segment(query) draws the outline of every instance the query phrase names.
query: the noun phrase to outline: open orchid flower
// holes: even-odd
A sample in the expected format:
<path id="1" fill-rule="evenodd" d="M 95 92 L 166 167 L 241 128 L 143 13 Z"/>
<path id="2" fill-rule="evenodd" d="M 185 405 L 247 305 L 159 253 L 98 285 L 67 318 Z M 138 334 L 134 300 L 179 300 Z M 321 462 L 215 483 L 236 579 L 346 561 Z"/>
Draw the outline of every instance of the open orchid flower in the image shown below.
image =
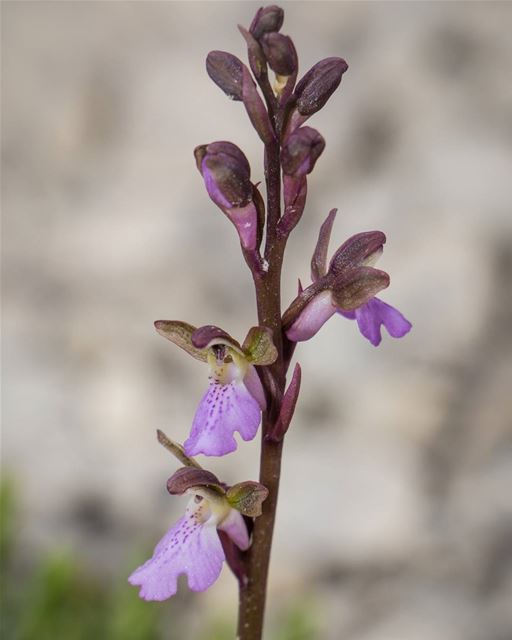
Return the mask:
<path id="1" fill-rule="evenodd" d="M 174 495 L 190 494 L 191 498 L 187 506 L 185 515 L 172 526 L 156 546 L 152 557 L 130 575 L 129 583 L 140 588 L 139 596 L 146 600 L 164 600 L 176 594 L 178 577 L 183 574 L 187 575 L 188 587 L 194 591 L 203 591 L 210 587 L 219 577 L 226 556 L 218 531 L 225 532 L 230 542 L 245 551 L 250 544 L 248 531 L 243 515 L 256 516 L 261 514 L 261 504 L 268 494 L 266 488 L 255 482 L 244 482 L 227 489 L 211 472 L 193 467 L 184 467 L 176 472 L 167 483 L 168 491 Z"/>
<path id="2" fill-rule="evenodd" d="M 266 410 L 266 401 L 264 391 L 255 366 L 265 366 L 273 363 L 278 355 L 272 340 L 270 330 L 263 327 L 252 327 L 242 346 L 228 334 L 217 327 L 209 325 L 198 329 L 183 322 L 162 320 L 155 322 L 155 327 L 160 334 L 176 344 L 197 359 L 207 363 L 210 368 L 208 389 L 201 400 L 195 414 L 190 435 L 184 444 L 186 454 L 192 456 L 200 453 L 210 456 L 221 456 L 236 450 L 237 446 L 233 432 L 238 431 L 243 440 L 249 441 L 255 437 L 261 418 L 261 411 Z"/>
<path id="3" fill-rule="evenodd" d="M 382 232 L 376 231 L 360 233 L 351 237 L 336 251 L 327 269 L 326 259 L 331 230 L 336 213 L 334 208 L 322 226 L 311 264 L 312 285 L 300 293 L 284 314 L 283 321 L 287 337 L 294 342 L 304 341 L 314 336 L 327 320 L 336 313 L 357 321 L 360 332 L 376 347 L 381 343 L 381 326 L 385 327 L 390 335 L 396 338 L 403 337 L 413 326 L 397 309 L 375 297 L 375 294 L 389 285 L 389 275 L 372 267 L 381 255 L 386 238 Z"/>

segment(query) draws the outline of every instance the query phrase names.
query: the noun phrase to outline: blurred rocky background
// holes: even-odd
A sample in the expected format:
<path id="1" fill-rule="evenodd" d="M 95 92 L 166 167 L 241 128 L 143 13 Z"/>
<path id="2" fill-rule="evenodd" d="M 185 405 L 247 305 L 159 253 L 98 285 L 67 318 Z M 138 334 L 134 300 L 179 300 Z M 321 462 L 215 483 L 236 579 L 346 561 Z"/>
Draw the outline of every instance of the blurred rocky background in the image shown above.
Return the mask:
<path id="1" fill-rule="evenodd" d="M 233 229 L 207 197 L 191 153 L 195 145 L 228 138 L 244 149 L 252 163 L 254 180 L 263 180 L 260 144 L 240 103 L 229 102 L 204 73 L 207 51 L 221 49 L 246 57 L 236 24 L 249 24 L 258 2 L 47 2 L 2 2 L 3 290 L 3 593 L 5 638 L 24 640 L 233 638 L 236 590 L 228 569 L 210 592 L 190 595 L 184 587 L 172 602 L 143 604 L 125 581 L 184 507 L 184 500 L 168 497 L 164 483 L 177 464 L 154 440 L 157 426 L 182 442 L 207 379 L 204 367 L 156 335 L 151 323 L 158 318 L 182 318 L 196 325 L 215 323 L 241 338 L 256 318 L 251 284 Z M 287 440 L 269 591 L 268 638 L 282 640 L 509 640 L 512 636 L 512 187 L 511 2 L 295 2 L 286 4 L 283 32 L 295 38 L 302 73 L 323 56 L 342 55 L 351 65 L 338 92 L 310 122 L 328 141 L 312 177 L 308 209 L 289 246 L 284 279 L 284 305 L 294 297 L 297 277 L 308 280 L 309 260 L 319 225 L 331 207 L 339 207 L 333 248 L 357 230 L 385 230 L 389 240 L 380 264 L 393 278 L 383 297 L 411 319 L 415 329 L 400 342 L 386 336 L 378 350 L 361 338 L 353 322 L 333 318 L 316 338 L 296 350 L 305 374 L 296 419 Z M 257 442 L 210 464 L 228 483 L 257 476 Z"/>

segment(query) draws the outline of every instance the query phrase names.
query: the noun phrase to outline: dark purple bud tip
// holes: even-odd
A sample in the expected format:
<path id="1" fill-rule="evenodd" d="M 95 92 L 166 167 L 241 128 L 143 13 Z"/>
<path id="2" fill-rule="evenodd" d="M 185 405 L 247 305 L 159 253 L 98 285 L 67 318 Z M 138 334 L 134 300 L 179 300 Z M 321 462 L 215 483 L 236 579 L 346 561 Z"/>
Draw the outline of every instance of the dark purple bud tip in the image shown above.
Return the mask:
<path id="1" fill-rule="evenodd" d="M 297 69 L 297 61 L 294 47 L 289 37 L 276 32 L 263 34 L 260 42 L 265 56 L 271 69 L 277 74 L 281 76 L 291 76 Z"/>
<path id="2" fill-rule="evenodd" d="M 297 84 L 294 94 L 297 100 L 297 108 L 300 114 L 304 116 L 309 116 L 320 110 L 340 84 L 343 73 L 348 69 L 348 65 L 343 59 L 336 57 L 332 57 L 323 60 L 314 65 Z"/>
<path id="3" fill-rule="evenodd" d="M 167 481 L 167 490 L 172 495 L 181 495 L 189 489 L 193 487 L 206 487 L 222 494 L 225 492 L 218 478 L 212 473 L 204 469 L 200 469 L 193 467 L 183 467 L 175 472 Z"/>
<path id="4" fill-rule="evenodd" d="M 275 5 L 265 7 L 261 7 L 257 12 L 252 22 L 249 30 L 257 40 L 265 33 L 274 32 L 279 31 L 282 26 L 284 18 L 284 10 Z"/>
<path id="5" fill-rule="evenodd" d="M 251 201 L 253 188 L 250 179 L 250 167 L 246 157 L 238 147 L 230 142 L 221 141 L 197 147 L 194 151 L 197 166 L 203 176 L 208 193 L 214 202 L 222 208 L 243 207 Z"/>
<path id="6" fill-rule="evenodd" d="M 289 136 L 282 152 L 282 166 L 285 174 L 295 176 L 302 176 L 310 173 L 313 169 L 317 160 L 325 148 L 325 140 L 316 130 L 306 126 L 298 129 Z"/>
<path id="7" fill-rule="evenodd" d="M 242 91 L 243 63 L 235 56 L 227 52 L 219 51 L 213 51 L 208 54 L 206 61 L 206 69 L 208 74 L 215 84 L 231 99 L 238 101 L 242 101 Z"/>
<path id="8" fill-rule="evenodd" d="M 369 266 L 373 265 L 382 252 L 386 237 L 384 233 L 380 231 L 371 231 L 356 234 L 347 240 L 335 253 L 331 260 L 328 271 L 336 276 L 346 270 L 361 266 Z"/>
<path id="9" fill-rule="evenodd" d="M 332 286 L 332 298 L 337 307 L 344 311 L 351 311 L 365 304 L 380 291 L 389 286 L 390 279 L 388 274 L 382 271 L 368 267 L 360 267 L 344 273 L 335 280 Z"/>

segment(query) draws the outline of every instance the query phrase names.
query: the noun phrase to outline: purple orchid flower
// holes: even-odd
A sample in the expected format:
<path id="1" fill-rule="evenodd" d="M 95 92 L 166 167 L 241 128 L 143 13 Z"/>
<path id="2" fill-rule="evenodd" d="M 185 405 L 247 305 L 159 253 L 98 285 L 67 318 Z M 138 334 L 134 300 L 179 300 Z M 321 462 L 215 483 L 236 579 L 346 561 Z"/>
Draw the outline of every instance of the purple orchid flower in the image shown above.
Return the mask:
<path id="1" fill-rule="evenodd" d="M 266 401 L 264 391 L 255 366 L 263 366 L 273 363 L 278 355 L 272 340 L 270 331 L 263 327 L 254 327 L 250 330 L 242 347 L 234 339 L 221 329 L 209 325 L 198 329 L 185 323 L 177 321 L 156 321 L 155 326 L 159 333 L 185 350 L 197 359 L 208 363 L 210 371 L 208 389 L 201 400 L 195 414 L 190 435 L 184 444 L 186 455 L 193 456 L 201 453 L 210 456 L 221 456 L 236 450 L 237 444 L 234 438 L 234 432 L 238 431 L 243 440 L 248 441 L 255 437 L 261 420 L 261 412 L 266 409 Z"/>
<path id="2" fill-rule="evenodd" d="M 285 313 L 283 319 L 287 337 L 294 342 L 304 341 L 313 337 L 328 319 L 337 313 L 348 319 L 356 320 L 361 334 L 375 346 L 379 345 L 382 339 L 381 329 L 383 325 L 392 337 L 399 338 L 407 334 L 413 325 L 396 309 L 374 296 L 377 292 L 389 285 L 389 275 L 372 267 L 382 254 L 385 237 L 382 232 L 376 231 L 356 234 L 344 243 L 335 253 L 327 270 L 326 261 L 327 251 L 332 227 L 337 211 L 333 209 L 322 226 L 311 264 L 312 285 L 300 293 L 296 299 Z"/>
<path id="3" fill-rule="evenodd" d="M 140 587 L 139 596 L 146 600 L 164 600 L 176 594 L 178 577 L 183 574 L 187 575 L 188 587 L 194 591 L 203 591 L 210 587 L 219 577 L 226 556 L 219 532 L 225 532 L 229 542 L 241 550 L 246 550 L 250 544 L 248 531 L 243 515 L 256 516 L 261 515 L 261 505 L 269 492 L 257 482 L 240 483 L 226 490 L 213 473 L 197 467 L 184 467 L 176 472 L 167 483 L 168 492 L 174 495 L 191 494 L 185 513 L 167 532 L 154 549 L 153 556 L 128 577 L 130 584 Z"/>

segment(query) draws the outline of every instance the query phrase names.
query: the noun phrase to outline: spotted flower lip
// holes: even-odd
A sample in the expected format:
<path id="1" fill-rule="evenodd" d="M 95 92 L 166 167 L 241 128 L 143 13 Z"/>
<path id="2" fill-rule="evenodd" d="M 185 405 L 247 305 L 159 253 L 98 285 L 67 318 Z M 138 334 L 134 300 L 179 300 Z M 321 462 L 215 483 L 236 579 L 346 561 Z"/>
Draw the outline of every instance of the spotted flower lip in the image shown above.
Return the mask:
<path id="1" fill-rule="evenodd" d="M 187 575 L 188 587 L 194 591 L 203 591 L 210 587 L 219 577 L 226 556 L 225 545 L 233 546 L 243 551 L 250 546 L 249 534 L 243 516 L 254 517 L 261 515 L 261 505 L 268 496 L 268 490 L 257 482 L 247 481 L 228 487 L 211 472 L 202 468 L 188 466 L 177 470 L 167 481 L 167 489 L 171 495 L 191 495 L 185 514 L 167 532 L 155 548 L 152 557 L 130 575 L 129 583 L 140 588 L 139 596 L 146 600 L 164 600 L 176 594 L 178 577 L 183 574 Z M 221 531 L 228 537 L 221 542 Z"/>
<path id="2" fill-rule="evenodd" d="M 378 346 L 382 339 L 380 327 L 384 326 L 392 337 L 399 338 L 407 334 L 413 326 L 397 309 L 374 296 L 389 285 L 389 275 L 372 267 L 381 255 L 386 238 L 381 231 L 373 231 L 356 234 L 350 238 L 336 251 L 327 268 L 327 253 L 330 236 L 336 213 L 334 208 L 321 227 L 317 243 L 311 263 L 312 285 L 300 293 L 284 314 L 283 322 L 288 339 L 295 342 L 307 340 L 314 336 L 325 322 L 336 313 L 348 319 L 356 320 L 361 333 L 373 346 Z"/>
<path id="3" fill-rule="evenodd" d="M 176 594 L 178 577 L 183 574 L 187 575 L 188 587 L 194 591 L 203 591 L 209 588 L 219 577 L 225 558 L 225 553 L 217 530 L 224 531 L 235 545 L 242 550 L 248 549 L 250 543 L 247 528 L 241 513 L 230 507 L 226 497 L 198 485 L 187 490 L 192 496 L 187 506 L 185 515 L 174 524 L 155 547 L 152 557 L 130 575 L 129 583 L 140 588 L 139 596 L 146 600 L 162 601 Z"/>
<path id="4" fill-rule="evenodd" d="M 221 456 L 236 450 L 237 446 L 233 433 L 238 432 L 243 440 L 248 441 L 255 437 L 261 420 L 261 412 L 266 409 L 265 393 L 255 366 L 265 366 L 273 363 L 277 356 L 277 351 L 272 341 L 271 332 L 263 326 L 251 328 L 242 346 L 227 333 L 221 329 L 212 325 L 196 328 L 181 321 L 158 321 L 154 324 L 158 332 L 197 359 L 207 363 L 209 367 L 209 385 L 199 404 L 194 416 L 190 434 L 184 445 L 185 453 L 190 457 L 201 453 L 208 456 Z"/>

